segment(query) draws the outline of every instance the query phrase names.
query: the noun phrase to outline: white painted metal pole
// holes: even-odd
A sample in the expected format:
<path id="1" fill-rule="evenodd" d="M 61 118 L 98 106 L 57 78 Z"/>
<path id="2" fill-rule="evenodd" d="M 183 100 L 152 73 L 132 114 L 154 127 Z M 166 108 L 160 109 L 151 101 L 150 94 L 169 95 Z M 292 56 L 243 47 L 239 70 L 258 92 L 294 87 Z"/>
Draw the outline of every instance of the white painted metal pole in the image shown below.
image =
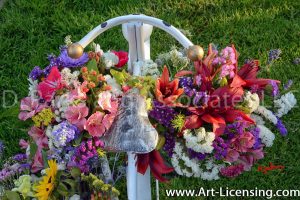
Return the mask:
<path id="1" fill-rule="evenodd" d="M 137 200 L 137 174 L 136 163 L 135 154 L 131 152 L 129 152 L 127 153 L 128 157 L 127 176 L 127 192 L 128 200 Z"/>

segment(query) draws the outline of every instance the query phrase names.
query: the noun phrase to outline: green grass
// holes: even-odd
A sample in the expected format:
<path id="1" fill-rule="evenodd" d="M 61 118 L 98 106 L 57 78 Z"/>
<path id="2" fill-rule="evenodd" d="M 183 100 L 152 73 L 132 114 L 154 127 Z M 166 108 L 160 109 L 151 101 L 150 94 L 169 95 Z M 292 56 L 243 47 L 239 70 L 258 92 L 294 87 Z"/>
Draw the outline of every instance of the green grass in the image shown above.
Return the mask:
<path id="1" fill-rule="evenodd" d="M 300 67 L 292 64 L 293 59 L 300 56 L 300 0 L 246 0 L 242 1 L 202 0 L 165 0 L 153 1 L 123 0 L 81 1 L 77 0 L 69 1 L 11 0 L 6 2 L 0 12 L 0 70 L 1 105 L 3 105 L 4 90 L 13 90 L 18 101 L 27 95 L 27 75 L 36 64 L 44 68 L 47 64 L 46 55 L 52 52 L 58 54 L 58 46 L 62 44 L 65 36 L 70 34 L 75 41 L 80 39 L 84 36 L 94 27 L 106 20 L 117 16 L 134 13 L 141 13 L 163 19 L 176 27 L 190 31 L 193 35 L 189 38 L 195 43 L 206 47 L 211 41 L 223 47 L 233 42 L 241 54 L 240 62 L 247 58 L 255 58 L 260 59 L 263 67 L 265 67 L 269 49 L 280 48 L 283 52 L 281 58 L 271 66 L 271 72 L 263 75 L 281 80 L 284 84 L 289 78 L 295 82 L 294 88 L 299 91 Z M 284 120 L 290 133 L 284 138 L 277 133 L 277 138 L 272 148 L 268 149 L 265 158 L 253 167 L 251 172 L 247 172 L 234 179 L 223 179 L 211 182 L 187 178 L 175 178 L 168 184 L 160 184 L 161 199 L 165 199 L 165 189 L 197 189 L 201 187 L 218 189 L 219 187 L 235 189 L 252 189 L 256 187 L 260 189 L 300 189 L 300 133 L 299 129 L 300 117 L 300 109 L 296 108 Z M 6 145 L 5 156 L 8 157 L 19 151 L 18 144 L 19 139 L 25 137 L 29 124 L 19 121 L 17 117 L 18 106 L 16 105 L 11 108 L 0 107 L 0 140 L 4 141 Z M 123 38 L 120 27 L 116 27 L 106 32 L 96 39 L 103 49 L 127 49 L 127 44 Z M 179 44 L 167 34 L 156 28 L 151 39 L 153 56 L 169 50 L 172 45 Z M 257 165 L 266 165 L 270 162 L 287 167 L 283 173 L 275 171 L 265 175 L 257 171 Z M 6 93 L 6 104 L 14 104 L 14 95 Z M 125 184 L 121 186 L 122 193 L 121 200 L 126 198 Z M 182 197 L 176 199 L 194 199 L 190 197 Z M 299 93 L 295 93 L 299 101 L 300 99 Z M 212 199 L 206 197 L 196 199 Z"/>

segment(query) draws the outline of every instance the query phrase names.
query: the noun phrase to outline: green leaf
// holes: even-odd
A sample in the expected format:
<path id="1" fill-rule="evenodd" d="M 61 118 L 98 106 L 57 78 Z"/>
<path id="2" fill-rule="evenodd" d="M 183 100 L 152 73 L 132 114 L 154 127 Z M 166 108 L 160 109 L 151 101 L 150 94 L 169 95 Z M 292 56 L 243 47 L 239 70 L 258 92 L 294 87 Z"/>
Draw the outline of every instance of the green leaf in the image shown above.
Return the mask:
<path id="1" fill-rule="evenodd" d="M 62 182 L 60 182 L 57 188 L 57 192 L 61 195 L 65 197 L 68 196 L 69 196 L 68 193 L 68 189 L 66 185 Z"/>
<path id="2" fill-rule="evenodd" d="M 160 135 L 159 136 L 158 142 L 155 149 L 158 150 L 160 150 L 164 145 L 166 140 L 164 136 Z"/>
<path id="3" fill-rule="evenodd" d="M 21 200 L 21 199 L 20 195 L 16 192 L 10 191 L 5 191 L 5 195 L 7 199 L 12 200 Z"/>
<path id="4" fill-rule="evenodd" d="M 117 83 L 122 85 L 125 81 L 126 83 L 126 80 L 130 77 L 128 73 L 124 70 L 122 72 L 116 71 L 118 70 L 111 69 L 110 72 L 115 79 L 116 79 Z"/>
<path id="5" fill-rule="evenodd" d="M 73 167 L 70 172 L 72 177 L 75 178 L 80 177 L 81 176 L 81 172 L 79 168 L 75 167 Z"/>
<path id="6" fill-rule="evenodd" d="M 67 179 L 62 182 L 70 186 L 70 190 L 69 191 L 71 190 L 73 192 L 76 190 L 77 184 L 75 180 L 71 179 Z"/>
<path id="7" fill-rule="evenodd" d="M 30 159 L 34 159 L 33 158 L 35 155 L 37 151 L 38 147 L 36 143 L 32 142 L 30 145 L 30 157 L 29 155 Z"/>
<path id="8" fill-rule="evenodd" d="M 93 59 L 89 61 L 86 66 L 87 66 L 87 67 L 89 71 L 94 70 L 99 73 L 99 71 L 97 67 L 97 63 L 95 59 Z"/>
<path id="9" fill-rule="evenodd" d="M 50 167 L 48 165 L 48 161 L 47 157 L 48 159 L 47 153 L 43 148 L 42 150 L 42 157 L 45 169 L 46 168 Z"/>

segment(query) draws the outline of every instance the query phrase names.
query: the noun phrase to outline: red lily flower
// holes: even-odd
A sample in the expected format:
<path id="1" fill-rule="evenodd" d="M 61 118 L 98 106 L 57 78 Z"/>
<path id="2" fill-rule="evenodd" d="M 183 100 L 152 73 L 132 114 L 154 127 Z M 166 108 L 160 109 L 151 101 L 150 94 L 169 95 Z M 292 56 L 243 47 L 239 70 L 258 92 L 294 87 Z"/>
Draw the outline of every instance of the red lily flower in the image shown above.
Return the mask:
<path id="1" fill-rule="evenodd" d="M 170 82 L 169 79 L 169 72 L 167 67 L 165 66 L 163 70 L 162 76 L 158 79 L 156 83 L 156 87 L 155 91 L 156 99 L 160 102 L 170 106 L 175 105 L 180 105 L 176 103 L 175 104 L 176 99 L 185 91 L 181 88 L 178 88 L 179 83 L 179 79 L 174 79 L 174 80 Z"/>
<path id="2" fill-rule="evenodd" d="M 260 89 L 264 89 L 270 82 L 273 79 L 264 79 L 256 78 L 257 76 L 257 74 L 260 68 L 259 66 L 259 62 L 257 60 L 253 60 L 255 61 L 252 61 L 243 65 L 242 67 L 237 73 L 245 82 L 246 83 L 244 87 L 247 88 L 251 88 L 252 86 L 256 86 Z M 281 82 L 276 80 L 275 81 L 277 84 Z"/>
<path id="3" fill-rule="evenodd" d="M 154 177 L 158 180 L 162 182 L 166 182 L 169 180 L 162 176 L 162 174 L 172 173 L 171 172 L 175 170 L 171 167 L 166 166 L 162 157 L 159 152 L 160 151 L 154 150 L 152 152 L 145 154 L 137 154 L 137 164 L 136 162 L 137 167 L 137 171 L 142 174 L 145 174 L 149 165 L 150 165 L 150 169 Z"/>

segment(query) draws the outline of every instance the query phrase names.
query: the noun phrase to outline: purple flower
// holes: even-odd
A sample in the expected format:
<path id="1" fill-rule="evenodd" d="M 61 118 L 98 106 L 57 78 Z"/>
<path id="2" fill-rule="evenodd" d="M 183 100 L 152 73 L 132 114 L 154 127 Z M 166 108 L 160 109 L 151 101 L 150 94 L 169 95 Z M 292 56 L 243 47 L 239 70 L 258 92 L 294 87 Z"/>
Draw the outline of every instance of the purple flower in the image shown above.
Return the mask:
<path id="1" fill-rule="evenodd" d="M 153 109 L 149 112 L 149 116 L 154 119 L 159 123 L 168 129 L 169 129 L 169 131 L 173 133 L 174 131 L 174 129 L 171 122 L 174 118 L 177 113 L 174 110 L 174 109 L 168 106 L 166 106 L 159 102 L 155 100 L 153 102 Z"/>
<path id="2" fill-rule="evenodd" d="M 287 90 L 292 86 L 293 82 L 294 81 L 290 80 L 284 85 L 284 90 Z"/>
<path id="3" fill-rule="evenodd" d="M 25 154 L 15 154 L 17 155 L 13 156 L 13 160 L 18 161 L 16 162 L 21 162 L 27 159 L 27 155 Z"/>
<path id="4" fill-rule="evenodd" d="M 286 136 L 288 132 L 285 126 L 281 120 L 279 120 L 281 119 L 277 117 L 277 122 L 276 126 L 282 136 Z"/>
<path id="5" fill-rule="evenodd" d="M 272 90 L 272 96 L 275 97 L 279 95 L 279 89 L 277 84 L 275 80 L 270 80 L 270 83 L 273 89 Z"/>
<path id="6" fill-rule="evenodd" d="M 216 137 L 213 143 L 214 151 L 214 155 L 217 160 L 220 160 L 226 157 L 227 155 L 228 150 L 229 146 L 223 139 L 223 138 L 220 137 Z"/>
<path id="7" fill-rule="evenodd" d="M 175 140 L 174 136 L 168 133 L 165 134 L 165 140 L 166 138 L 165 143 L 163 149 L 165 151 L 166 151 L 169 157 L 172 157 L 173 153 L 173 150 L 175 146 Z"/>
<path id="8" fill-rule="evenodd" d="M 83 53 L 83 54 L 80 58 L 76 59 L 74 59 L 68 56 L 67 49 L 67 47 L 63 47 L 62 46 L 60 55 L 58 57 L 62 63 L 62 66 L 65 67 L 71 68 L 74 67 L 78 67 L 83 65 L 88 62 L 89 58 L 87 53 Z"/>
<path id="9" fill-rule="evenodd" d="M 29 78 L 30 78 L 34 80 L 37 80 L 42 74 L 43 76 L 43 71 L 39 66 L 35 66 L 31 72 L 30 71 Z"/>
<path id="10" fill-rule="evenodd" d="M 268 64 L 269 64 L 274 61 L 280 58 L 280 54 L 283 52 L 279 49 L 274 49 L 269 51 Z"/>
<path id="11" fill-rule="evenodd" d="M 54 142 L 58 147 L 65 146 L 70 142 L 76 138 L 80 132 L 78 128 L 74 125 L 71 124 L 66 121 L 62 121 L 58 126 L 60 126 L 52 132 L 52 134 L 54 137 Z"/>
<path id="12" fill-rule="evenodd" d="M 259 149 L 261 146 L 261 138 L 259 137 L 260 131 L 261 130 L 257 127 L 253 128 L 250 132 L 254 137 L 255 138 L 255 142 L 253 146 L 253 149 Z"/>
<path id="13" fill-rule="evenodd" d="M 193 159 L 204 160 L 206 158 L 206 154 L 200 153 L 197 152 L 189 148 L 188 147 L 187 151 L 190 158 Z"/>

